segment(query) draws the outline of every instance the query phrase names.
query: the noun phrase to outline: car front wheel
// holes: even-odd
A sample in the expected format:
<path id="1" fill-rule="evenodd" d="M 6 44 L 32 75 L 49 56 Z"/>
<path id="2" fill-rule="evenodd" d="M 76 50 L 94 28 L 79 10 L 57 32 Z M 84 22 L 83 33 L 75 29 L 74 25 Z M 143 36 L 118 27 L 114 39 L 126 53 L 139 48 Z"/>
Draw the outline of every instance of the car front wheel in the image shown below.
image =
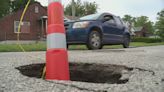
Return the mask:
<path id="1" fill-rule="evenodd" d="M 89 50 L 94 50 L 103 48 L 102 47 L 102 43 L 101 34 L 97 31 L 91 31 L 91 33 L 90 33 L 88 38 L 87 47 Z"/>
<path id="2" fill-rule="evenodd" d="M 130 42 L 130 37 L 127 35 L 125 35 L 124 38 L 123 47 L 125 48 L 129 48 Z"/>

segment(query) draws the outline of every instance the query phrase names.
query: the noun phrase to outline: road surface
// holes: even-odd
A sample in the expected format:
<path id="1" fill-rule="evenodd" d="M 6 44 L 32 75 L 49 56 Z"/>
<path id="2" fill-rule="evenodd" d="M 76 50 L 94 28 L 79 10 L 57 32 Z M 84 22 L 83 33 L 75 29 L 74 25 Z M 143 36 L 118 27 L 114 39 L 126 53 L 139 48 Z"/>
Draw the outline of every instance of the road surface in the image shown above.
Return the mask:
<path id="1" fill-rule="evenodd" d="M 69 61 L 74 63 L 75 62 L 92 63 L 101 64 L 122 65 L 128 67 L 134 68 L 133 70 L 127 73 L 125 72 L 122 77 L 128 78 L 129 80 L 127 83 L 123 84 L 118 84 L 98 83 L 76 82 L 66 81 L 68 82 L 62 81 L 48 81 L 40 79 L 27 77 L 27 76 L 22 75 L 19 70 L 15 69 L 15 68 L 20 66 L 32 64 L 45 63 L 45 52 L 25 52 L 27 53 L 20 52 L 0 53 L 0 92 L 164 92 L 164 46 L 154 46 L 150 47 L 141 47 L 137 48 L 121 49 L 106 49 L 93 51 L 83 50 L 75 50 L 69 51 Z"/>

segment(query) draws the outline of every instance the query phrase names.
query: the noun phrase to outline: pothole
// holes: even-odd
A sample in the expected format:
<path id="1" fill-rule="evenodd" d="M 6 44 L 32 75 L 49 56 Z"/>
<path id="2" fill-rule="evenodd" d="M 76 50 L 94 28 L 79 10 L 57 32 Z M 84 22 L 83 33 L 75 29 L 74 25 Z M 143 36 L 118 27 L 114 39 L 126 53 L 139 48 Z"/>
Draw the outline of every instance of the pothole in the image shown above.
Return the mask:
<path id="1" fill-rule="evenodd" d="M 92 83 L 101 83 L 118 84 L 124 84 L 128 82 L 129 80 L 128 78 L 124 79 L 122 79 L 123 73 L 123 71 L 125 71 L 129 72 L 133 70 L 133 68 L 129 68 L 125 66 L 114 65 L 108 64 L 98 64 L 82 63 L 70 63 L 70 75 L 71 81 L 89 82 Z M 45 65 L 46 64 L 32 64 L 30 65 L 22 66 L 15 68 L 17 69 L 24 75 L 30 77 L 41 78 L 42 72 Z"/>
<path id="2" fill-rule="evenodd" d="M 164 82 L 164 79 L 161 79 L 162 82 Z"/>

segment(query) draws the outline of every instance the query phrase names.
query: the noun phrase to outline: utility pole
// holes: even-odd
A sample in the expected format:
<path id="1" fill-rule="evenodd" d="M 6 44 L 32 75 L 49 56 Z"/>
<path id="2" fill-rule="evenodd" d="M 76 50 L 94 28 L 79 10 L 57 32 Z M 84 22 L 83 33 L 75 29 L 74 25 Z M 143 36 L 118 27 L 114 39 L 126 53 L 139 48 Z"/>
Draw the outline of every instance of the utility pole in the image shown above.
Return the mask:
<path id="1" fill-rule="evenodd" d="M 72 0 L 72 18 L 75 18 L 76 11 L 75 8 L 75 2 L 76 1 Z"/>

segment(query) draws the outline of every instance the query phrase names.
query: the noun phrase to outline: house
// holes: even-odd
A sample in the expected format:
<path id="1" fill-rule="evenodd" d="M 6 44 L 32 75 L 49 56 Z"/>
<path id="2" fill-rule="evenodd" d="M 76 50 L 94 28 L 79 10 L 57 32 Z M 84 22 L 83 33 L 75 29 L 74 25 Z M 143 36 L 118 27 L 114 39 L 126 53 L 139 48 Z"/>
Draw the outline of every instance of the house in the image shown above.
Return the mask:
<path id="1" fill-rule="evenodd" d="M 135 33 L 135 37 L 149 37 L 150 35 L 150 33 L 146 26 L 142 26 L 144 27 L 134 27 L 135 32 L 133 33 Z"/>
<path id="2" fill-rule="evenodd" d="M 31 4 L 30 4 L 24 17 L 23 21 L 21 25 L 20 40 L 26 40 L 24 41 L 31 40 L 39 40 L 46 37 L 47 21 L 47 8 L 43 7 L 40 3 L 36 2 Z M 21 15 L 23 11 L 23 8 L 19 10 L 18 11 L 6 16 L 2 19 L 0 21 L 0 41 L 4 41 L 17 40 L 18 27 Z"/>
<path id="3" fill-rule="evenodd" d="M 147 37 L 151 36 L 151 34 L 148 29 L 146 25 L 145 25 L 141 27 L 134 27 L 134 23 L 129 23 L 128 21 L 124 21 L 125 25 L 129 28 L 129 32 L 130 32 L 132 36 L 139 37 Z"/>
<path id="4" fill-rule="evenodd" d="M 125 26 L 127 27 L 129 31 L 131 36 L 135 36 L 135 31 L 133 25 L 132 27 L 132 23 L 127 22 L 129 21 L 124 21 Z"/>

